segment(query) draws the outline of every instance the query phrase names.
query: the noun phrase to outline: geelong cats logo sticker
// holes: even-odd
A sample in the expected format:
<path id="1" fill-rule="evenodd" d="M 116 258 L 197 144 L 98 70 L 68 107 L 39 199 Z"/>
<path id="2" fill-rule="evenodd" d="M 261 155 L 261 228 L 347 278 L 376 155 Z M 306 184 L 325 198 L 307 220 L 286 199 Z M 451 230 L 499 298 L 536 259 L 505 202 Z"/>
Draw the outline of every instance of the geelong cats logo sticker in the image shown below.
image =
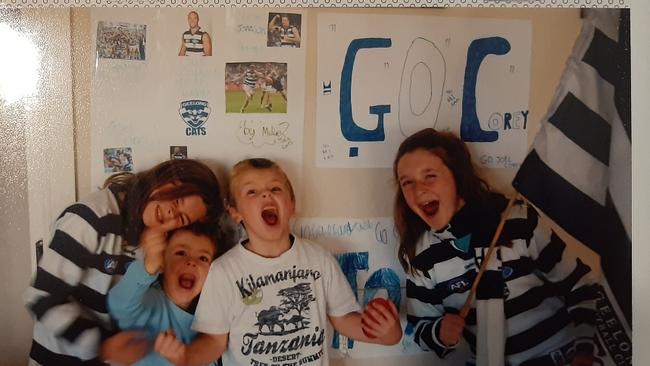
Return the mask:
<path id="1" fill-rule="evenodd" d="M 189 100 L 181 102 L 181 106 L 179 110 L 179 114 L 188 127 L 186 127 L 185 132 L 187 136 L 206 135 L 206 128 L 204 125 L 208 118 L 211 110 L 207 101 L 197 100 Z"/>
<path id="2" fill-rule="evenodd" d="M 471 286 L 470 282 L 463 277 L 458 277 L 448 281 L 448 287 L 449 291 L 458 293 L 462 293 L 466 291 Z"/>
<path id="3" fill-rule="evenodd" d="M 111 274 L 115 273 L 116 270 L 118 265 L 118 261 L 116 259 L 112 258 L 106 258 L 104 262 L 104 268 L 106 272 L 107 273 Z"/>

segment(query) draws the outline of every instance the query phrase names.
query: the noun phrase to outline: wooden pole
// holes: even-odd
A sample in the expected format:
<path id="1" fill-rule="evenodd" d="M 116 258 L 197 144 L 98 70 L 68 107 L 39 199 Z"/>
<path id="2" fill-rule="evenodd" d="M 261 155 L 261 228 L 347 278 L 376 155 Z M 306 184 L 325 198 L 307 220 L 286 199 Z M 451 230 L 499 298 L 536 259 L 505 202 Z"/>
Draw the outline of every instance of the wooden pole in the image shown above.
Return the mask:
<path id="1" fill-rule="evenodd" d="M 473 282 L 472 286 L 464 304 L 459 313 L 460 316 L 464 319 L 466 318 L 470 310 L 472 301 L 474 297 L 481 278 L 487 267 L 487 264 L 496 246 L 499 237 L 503 229 L 505 222 L 509 216 L 510 212 L 515 201 L 520 197 L 519 192 L 515 196 L 510 199 L 506 208 L 502 214 L 501 218 L 491 242 L 487 253 L 481 264 L 479 271 Z M 441 356 L 442 359 L 446 356 L 450 348 L 445 348 Z"/>
<path id="2" fill-rule="evenodd" d="M 478 273 L 473 282 L 472 286 L 465 302 L 459 314 L 464 320 L 470 311 L 472 301 L 474 297 L 481 278 L 487 267 L 488 262 L 492 255 L 496 246 L 496 244 L 501 233 L 504 225 L 509 215 L 513 205 L 519 196 L 518 194 L 509 200 L 508 204 L 502 215 L 501 219 L 491 242 L 487 253 L 482 262 Z"/>

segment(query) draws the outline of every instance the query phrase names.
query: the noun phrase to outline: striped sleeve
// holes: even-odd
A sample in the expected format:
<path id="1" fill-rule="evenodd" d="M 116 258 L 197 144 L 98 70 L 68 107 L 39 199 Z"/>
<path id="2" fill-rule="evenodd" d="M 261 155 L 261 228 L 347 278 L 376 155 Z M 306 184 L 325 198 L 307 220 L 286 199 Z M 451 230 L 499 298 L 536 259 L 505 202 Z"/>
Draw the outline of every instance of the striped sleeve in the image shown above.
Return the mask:
<path id="1" fill-rule="evenodd" d="M 566 243 L 554 232 L 540 223 L 534 229 L 528 248 L 535 267 L 540 275 L 550 281 L 558 295 L 563 297 L 570 318 L 576 330 L 576 347 L 590 353 L 593 349 L 593 343 L 596 330 L 596 304 L 598 284 L 591 267 L 575 254 L 575 250 L 568 248 Z M 535 214 L 533 209 L 528 210 Z"/>
<path id="2" fill-rule="evenodd" d="M 55 222 L 52 236 L 38 265 L 34 282 L 27 290 L 25 297 L 28 309 L 35 319 L 34 342 L 55 353 L 72 356 L 83 360 L 95 358 L 101 339 L 107 334 L 109 322 L 106 306 L 106 289 L 110 284 L 112 273 L 119 271 L 120 256 L 111 256 L 103 252 L 102 244 L 107 244 L 103 237 L 109 232 L 121 232 L 121 222 L 118 215 L 110 214 L 100 217 L 88 206 L 81 204 L 76 204 L 69 207 Z M 106 260 L 110 260 L 115 265 L 107 266 Z M 113 239 L 115 234 L 110 234 Z"/>
<path id="3" fill-rule="evenodd" d="M 97 323 L 85 316 L 80 304 L 73 300 L 75 293 L 83 291 L 89 294 L 89 298 L 97 299 L 96 294 L 92 294 L 92 290 L 79 286 L 87 266 L 85 258 L 90 256 L 89 248 L 97 245 L 97 236 L 94 229 L 80 216 L 74 213 L 66 212 L 55 224 L 55 230 L 49 245 L 44 248 L 43 256 L 38 266 L 35 280 L 28 292 L 28 307 L 37 321 L 53 333 L 70 342 L 75 342 L 83 332 L 88 344 L 99 344 L 101 333 Z M 104 304 L 93 301 L 95 307 L 102 309 Z M 84 354 L 79 357 L 86 358 Z"/>
<path id="4" fill-rule="evenodd" d="M 442 302 L 442 297 L 436 293 L 435 285 L 434 281 L 423 276 L 407 274 L 406 288 L 407 304 L 407 320 L 414 329 L 414 340 L 424 351 L 434 351 L 439 356 L 443 356 L 447 349 L 452 349 L 456 347 L 447 347 L 439 340 L 440 322 L 445 311 Z"/>

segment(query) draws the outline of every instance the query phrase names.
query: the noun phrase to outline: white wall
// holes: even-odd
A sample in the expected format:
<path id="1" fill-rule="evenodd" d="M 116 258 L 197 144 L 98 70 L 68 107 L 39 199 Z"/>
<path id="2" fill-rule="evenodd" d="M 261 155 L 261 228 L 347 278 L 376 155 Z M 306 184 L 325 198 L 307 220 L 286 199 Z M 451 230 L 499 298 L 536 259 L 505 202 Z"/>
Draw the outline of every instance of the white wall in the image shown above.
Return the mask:
<path id="1" fill-rule="evenodd" d="M 32 333 L 32 319 L 23 304 L 22 295 L 29 284 L 35 264 L 34 242 L 47 236 L 49 225 L 62 209 L 75 199 L 74 191 L 75 177 L 74 172 L 71 71 L 70 56 L 70 18 L 68 9 L 56 9 L 44 10 L 27 9 L 13 13 L 14 22 L 0 16 L 0 23 L 11 24 L 27 42 L 33 42 L 32 46 L 40 58 L 40 66 L 36 69 L 27 67 L 23 70 L 15 65 L 11 69 L 15 76 L 16 85 L 28 84 L 29 75 L 37 73 L 37 80 L 32 91 L 11 103 L 0 94 L 0 142 L 6 151 L 0 158 L 0 195 L 2 211 L 0 218 L 0 248 L 3 264 L 0 268 L 0 293 L 3 299 L 0 312 L 0 365 L 26 365 Z M 13 56 L 19 58 L 20 64 L 29 66 L 29 56 L 20 54 L 18 47 L 13 47 Z"/>
<path id="2" fill-rule="evenodd" d="M 650 184 L 650 162 L 647 158 L 650 154 L 650 145 L 637 142 L 650 135 L 650 124 L 642 123 L 650 113 L 650 103 L 648 103 L 648 85 L 650 85 L 650 69 L 647 64 L 650 59 L 650 49 L 647 37 L 650 32 L 650 2 L 635 1 L 634 9 L 631 13 L 631 24 L 632 72 L 634 76 L 631 81 L 632 91 L 632 112 L 634 143 L 632 147 L 633 159 L 632 170 L 632 194 L 633 200 L 632 205 L 633 255 L 632 259 L 633 273 L 633 289 L 632 287 L 634 328 L 633 339 L 633 345 L 644 344 L 650 337 L 650 319 L 646 310 L 650 307 L 650 296 L 647 291 L 650 280 L 650 271 L 647 270 L 650 259 L 650 247 L 643 244 L 650 235 L 650 227 L 647 223 L 650 216 L 650 193 L 647 188 Z M 650 358 L 650 347 L 637 347 L 633 351 L 633 364 L 645 364 Z"/>
<path id="3" fill-rule="evenodd" d="M 24 113 L 24 106 L 17 104 L 10 106 L 0 106 L 0 142 L 4 150 L 11 153 L 0 154 L 0 199 L 2 210 L 0 217 L 0 251 L 4 265 L 0 267 L 0 293 L 3 299 L 0 314 L 0 326 L 4 335 L 0 344 L 0 365 L 24 364 L 31 335 L 31 320 L 24 308 L 21 299 L 22 293 L 29 282 L 30 270 L 30 261 L 27 189 L 27 178 L 25 148 L 25 129 L 23 125 L 13 122 L 22 120 Z"/>

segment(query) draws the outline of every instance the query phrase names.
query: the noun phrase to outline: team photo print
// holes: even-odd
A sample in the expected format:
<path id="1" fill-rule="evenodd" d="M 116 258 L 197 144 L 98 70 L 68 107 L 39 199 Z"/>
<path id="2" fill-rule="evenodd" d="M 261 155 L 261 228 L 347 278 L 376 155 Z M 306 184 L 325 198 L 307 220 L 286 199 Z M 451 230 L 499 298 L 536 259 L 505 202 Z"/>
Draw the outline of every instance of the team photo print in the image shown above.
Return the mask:
<path id="1" fill-rule="evenodd" d="M 146 25 L 121 22 L 111 22 L 99 21 L 97 29 L 97 57 L 102 58 L 132 60 L 137 60 L 141 61 L 145 60 L 146 30 Z"/>

